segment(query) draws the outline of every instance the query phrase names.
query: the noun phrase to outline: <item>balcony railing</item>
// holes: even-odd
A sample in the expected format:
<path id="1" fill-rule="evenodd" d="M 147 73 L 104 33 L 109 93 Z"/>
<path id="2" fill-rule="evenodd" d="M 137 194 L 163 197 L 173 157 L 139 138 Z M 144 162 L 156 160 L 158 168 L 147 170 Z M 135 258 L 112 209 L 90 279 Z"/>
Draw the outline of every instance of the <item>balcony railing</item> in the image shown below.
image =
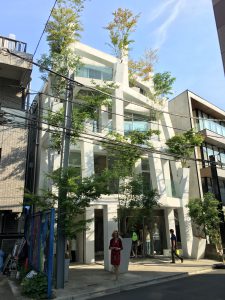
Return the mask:
<path id="1" fill-rule="evenodd" d="M 22 52 L 26 53 L 27 44 L 23 42 L 19 41 L 9 38 L 0 36 L 0 48 L 7 48 L 7 49 L 15 51 Z"/>

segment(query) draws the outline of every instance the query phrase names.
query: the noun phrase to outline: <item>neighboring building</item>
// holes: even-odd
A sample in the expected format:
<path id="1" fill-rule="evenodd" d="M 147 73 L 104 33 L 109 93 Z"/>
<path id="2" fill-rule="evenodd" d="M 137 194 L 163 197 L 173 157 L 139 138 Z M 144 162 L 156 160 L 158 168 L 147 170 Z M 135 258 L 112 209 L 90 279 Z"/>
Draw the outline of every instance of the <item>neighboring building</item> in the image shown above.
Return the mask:
<path id="1" fill-rule="evenodd" d="M 169 111 L 171 114 L 172 125 L 177 133 L 181 133 L 192 128 L 203 134 L 205 138 L 205 140 L 201 147 L 196 148 L 194 158 L 199 161 L 190 161 L 190 198 L 202 197 L 204 192 L 214 192 L 213 187 L 211 170 L 209 160 L 209 156 L 214 155 L 217 162 L 217 169 L 220 192 L 223 204 L 225 207 L 225 111 L 224 111 L 193 93 L 187 90 L 176 97 L 169 102 Z M 172 114 L 177 114 L 176 116 Z"/>
<path id="2" fill-rule="evenodd" d="M 192 234 L 191 223 L 187 213 L 186 205 L 189 198 L 189 170 L 181 168 L 179 163 L 175 162 L 173 158 L 164 154 L 166 140 L 174 135 L 174 132 L 168 111 L 168 102 L 164 101 L 160 104 L 155 103 L 145 96 L 152 88 L 152 82 L 136 81 L 136 87 L 129 87 L 127 59 L 120 62 L 117 58 L 80 43 L 76 43 L 74 48 L 82 60 L 83 65 L 77 73 L 75 79 L 86 86 L 93 86 L 92 82 L 93 78 L 97 84 L 101 84 L 103 80 L 116 82 L 117 87 L 115 93 L 116 98 L 112 98 L 112 111 L 106 107 L 100 112 L 98 122 L 88 123 L 86 133 L 82 135 L 79 144 L 70 146 L 70 165 L 80 170 L 83 177 L 91 176 L 95 171 L 103 170 L 107 165 L 107 154 L 93 139 L 101 140 L 111 130 L 124 134 L 135 129 L 143 131 L 150 129 L 160 129 L 161 135 L 153 137 L 151 141 L 156 149 L 163 153 L 146 153 L 136 165 L 137 172 L 142 173 L 148 183 L 153 189 L 157 189 L 160 195 L 161 207 L 155 211 L 154 219 L 159 232 L 160 241 L 157 242 L 157 252 L 162 254 L 164 249 L 170 248 L 169 228 L 176 228 L 178 236 L 181 240 L 183 250 L 186 257 L 192 256 Z M 96 255 L 100 252 L 104 252 L 105 268 L 109 269 L 109 253 L 108 249 L 112 231 L 118 227 L 116 219 L 118 207 L 118 195 L 112 194 L 108 196 L 103 196 L 86 210 L 85 218 L 94 218 L 90 226 L 90 230 L 77 236 L 77 259 L 81 262 L 90 263 L 95 261 Z M 60 166 L 60 154 L 50 149 L 50 132 L 40 131 L 36 135 L 38 139 L 36 150 L 31 151 L 36 154 L 37 163 L 33 165 L 33 176 L 36 177 L 34 191 L 39 191 L 49 186 L 45 174 Z M 41 117 L 45 111 L 51 109 L 57 111 L 63 104 L 46 94 L 52 94 L 50 83 L 44 87 L 41 95 L 37 96 L 32 106 L 32 111 Z M 156 121 L 152 108 L 164 111 Z M 74 95 L 76 101 L 83 87 L 75 86 Z M 93 135 L 91 140 L 89 134 Z"/>
<path id="3" fill-rule="evenodd" d="M 216 24 L 219 40 L 222 58 L 223 62 L 224 70 L 225 73 L 225 0 L 212 0 L 215 18 Z"/>
<path id="4" fill-rule="evenodd" d="M 27 141 L 27 130 L 25 127 L 25 108 L 27 92 L 27 88 L 31 79 L 32 65 L 20 59 L 13 56 L 4 50 L 9 50 L 28 59 L 32 59 L 31 55 L 26 53 L 26 43 L 16 40 L 14 35 L 11 35 L 10 38 L 0 36 L 0 105 L 1 111 L 5 113 L 1 119 L 0 128 L 0 246 L 6 253 L 10 252 L 15 240 L 22 232 L 21 221 L 20 217 L 22 210 L 22 206 L 24 194 L 24 190 L 26 163 Z"/>

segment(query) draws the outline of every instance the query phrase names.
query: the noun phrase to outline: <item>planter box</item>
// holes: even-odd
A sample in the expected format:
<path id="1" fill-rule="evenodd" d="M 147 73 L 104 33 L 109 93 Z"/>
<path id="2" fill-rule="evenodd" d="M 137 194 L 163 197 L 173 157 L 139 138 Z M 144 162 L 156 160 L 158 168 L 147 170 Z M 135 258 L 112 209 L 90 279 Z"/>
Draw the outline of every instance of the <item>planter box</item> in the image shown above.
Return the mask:
<path id="1" fill-rule="evenodd" d="M 206 245 L 206 239 L 203 238 L 193 237 L 192 252 L 192 258 L 197 259 L 201 259 L 205 257 Z"/>
<path id="2" fill-rule="evenodd" d="M 129 261 L 130 259 L 130 254 L 131 250 L 132 242 L 131 238 L 123 238 L 122 240 L 123 246 L 123 250 L 121 252 L 121 261 L 119 269 L 119 272 L 122 273 L 128 272 Z"/>
<path id="3" fill-rule="evenodd" d="M 209 259 L 212 259 L 217 260 L 219 261 L 223 259 L 221 258 L 220 258 L 217 252 L 216 246 L 213 244 L 207 244 L 206 246 L 206 250 L 205 257 Z"/>
<path id="4" fill-rule="evenodd" d="M 69 269 L 70 259 L 65 259 L 64 274 L 64 282 L 68 282 L 69 278 L 68 280 L 69 274 Z"/>

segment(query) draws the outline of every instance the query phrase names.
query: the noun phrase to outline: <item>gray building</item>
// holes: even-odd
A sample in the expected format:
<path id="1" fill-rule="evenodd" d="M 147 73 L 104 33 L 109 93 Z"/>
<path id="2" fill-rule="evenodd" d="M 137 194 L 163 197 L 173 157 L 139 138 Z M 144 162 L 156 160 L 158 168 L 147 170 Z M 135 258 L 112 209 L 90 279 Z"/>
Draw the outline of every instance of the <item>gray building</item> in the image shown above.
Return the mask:
<path id="1" fill-rule="evenodd" d="M 223 62 L 224 70 L 225 73 L 225 0 L 212 0 L 214 12 L 216 24 L 219 40 L 222 58 Z"/>
<path id="2" fill-rule="evenodd" d="M 9 252 L 15 241 L 22 232 L 21 223 L 21 219 L 22 206 L 24 195 L 25 173 L 26 168 L 27 140 L 26 107 L 27 91 L 31 77 L 32 64 L 14 55 L 18 55 L 28 59 L 32 59 L 32 55 L 26 53 L 26 43 L 16 40 L 14 34 L 9 37 L 0 36 L 0 105 L 1 109 L 0 122 L 0 208 L 0 246 L 6 253 Z"/>
<path id="3" fill-rule="evenodd" d="M 225 208 L 225 121 L 225 111 L 219 108 L 197 95 L 190 91 L 187 90 L 169 101 L 169 111 L 172 115 L 171 116 L 172 124 L 177 134 L 181 133 L 194 128 L 197 132 L 201 132 L 205 139 L 201 147 L 196 147 L 193 158 L 197 160 L 189 161 L 190 167 L 190 198 L 197 198 L 202 197 L 205 192 L 214 192 L 212 174 L 209 161 L 211 156 L 213 155 L 217 162 L 218 183 L 222 202 Z"/>

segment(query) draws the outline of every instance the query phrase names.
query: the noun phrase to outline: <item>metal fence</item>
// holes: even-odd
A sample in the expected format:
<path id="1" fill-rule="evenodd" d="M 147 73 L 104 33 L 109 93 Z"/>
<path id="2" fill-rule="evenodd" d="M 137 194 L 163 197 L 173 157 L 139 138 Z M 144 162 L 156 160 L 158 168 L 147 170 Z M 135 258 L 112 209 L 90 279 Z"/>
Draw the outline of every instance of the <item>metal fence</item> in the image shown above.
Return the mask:
<path id="1" fill-rule="evenodd" d="M 26 53 L 27 44 L 23 42 L 13 39 L 1 36 L 0 37 L 0 48 L 6 48 L 10 50 L 21 52 L 25 52 Z"/>
<path id="2" fill-rule="evenodd" d="M 52 289 L 53 267 L 53 257 L 54 235 L 54 223 L 55 213 L 54 209 L 49 210 L 51 211 L 40 212 L 30 216 L 28 218 L 26 226 L 26 233 L 25 233 L 28 246 L 28 257 L 29 265 L 36 271 L 45 273 L 47 275 L 48 285 L 48 296 L 50 299 Z"/>

